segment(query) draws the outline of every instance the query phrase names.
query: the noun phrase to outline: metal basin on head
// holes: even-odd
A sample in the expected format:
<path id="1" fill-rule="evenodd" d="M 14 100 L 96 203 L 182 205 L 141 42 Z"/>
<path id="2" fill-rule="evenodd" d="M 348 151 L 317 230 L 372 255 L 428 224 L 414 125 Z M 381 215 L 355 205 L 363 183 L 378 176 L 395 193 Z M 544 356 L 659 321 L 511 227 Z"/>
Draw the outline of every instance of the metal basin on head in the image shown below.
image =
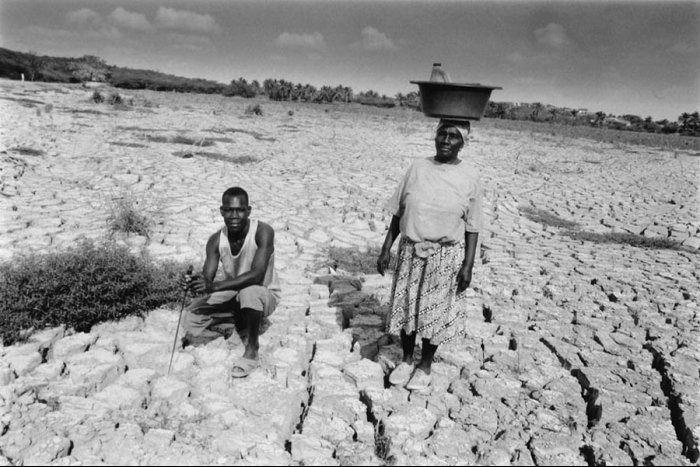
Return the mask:
<path id="1" fill-rule="evenodd" d="M 429 117 L 476 120 L 480 120 L 483 115 L 493 89 L 503 89 L 500 87 L 466 83 L 448 83 L 429 81 L 410 81 L 419 86 L 422 112 Z"/>

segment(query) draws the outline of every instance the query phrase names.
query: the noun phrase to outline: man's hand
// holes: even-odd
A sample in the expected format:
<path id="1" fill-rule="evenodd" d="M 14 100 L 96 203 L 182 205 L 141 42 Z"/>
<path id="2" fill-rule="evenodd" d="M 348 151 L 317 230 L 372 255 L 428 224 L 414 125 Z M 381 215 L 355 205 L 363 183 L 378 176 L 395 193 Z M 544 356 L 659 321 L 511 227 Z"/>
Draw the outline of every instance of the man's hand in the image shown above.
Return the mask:
<path id="1" fill-rule="evenodd" d="M 179 278 L 178 282 L 178 286 L 184 290 L 185 294 L 190 288 L 193 277 L 192 275 L 193 271 L 193 267 L 191 264 L 188 269 L 184 275 Z"/>
<path id="2" fill-rule="evenodd" d="M 378 258 L 377 265 L 377 271 L 383 276 L 385 271 L 389 267 L 390 259 L 390 251 L 385 251 L 382 249 Z"/>
<path id="3" fill-rule="evenodd" d="M 462 265 L 457 275 L 457 294 L 464 292 L 469 286 L 471 282 L 472 278 L 472 269 L 466 265 Z"/>
<path id="4" fill-rule="evenodd" d="M 191 281 L 189 287 L 195 294 L 208 294 L 213 292 L 213 281 L 208 280 L 202 276 L 196 275 L 191 277 Z"/>

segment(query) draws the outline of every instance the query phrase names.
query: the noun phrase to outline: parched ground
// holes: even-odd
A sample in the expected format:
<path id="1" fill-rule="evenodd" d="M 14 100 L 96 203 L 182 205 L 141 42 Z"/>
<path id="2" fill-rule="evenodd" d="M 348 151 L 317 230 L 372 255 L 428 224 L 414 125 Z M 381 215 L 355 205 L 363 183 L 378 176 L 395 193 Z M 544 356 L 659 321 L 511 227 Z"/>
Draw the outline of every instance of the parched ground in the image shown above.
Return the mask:
<path id="1" fill-rule="evenodd" d="M 488 121 L 478 122 L 465 154 L 482 170 L 487 220 L 470 295 L 472 309 L 467 340 L 438 349 L 431 390 L 421 395 L 388 384 L 386 377 L 400 357 L 397 340 L 382 331 L 391 280 L 372 271 L 390 216 L 381 209 L 411 160 L 432 155 L 434 122 L 415 112 L 342 106 L 308 105 L 155 92 L 121 93 L 128 105 L 122 108 L 90 102 L 91 90 L 69 86 L 4 81 L 0 81 L 0 256 L 5 261 L 21 250 L 45 251 L 70 245 L 80 236 L 104 240 L 109 234 L 107 220 L 116 202 L 131 203 L 154 222 L 151 237 L 116 235 L 117 240 L 159 259 L 175 259 L 201 266 L 206 238 L 219 227 L 218 198 L 228 186 L 241 185 L 250 192 L 254 216 L 273 224 L 284 298 L 261 338 L 263 366 L 244 380 L 230 380 L 227 368 L 244 351 L 238 337 L 177 350 L 171 376 L 166 376 L 178 309 L 155 309 L 147 317 L 102 324 L 83 334 L 57 327 L 34 334 L 27 343 L 0 348 L 0 465 L 115 465 L 244 464 L 271 465 L 450 465 L 698 465 L 700 422 L 699 212 L 700 157 L 691 153 L 494 129 Z M 624 242 L 636 236 L 676 241 L 681 249 L 635 247 Z M 258 103 L 264 115 L 246 114 L 246 108 Z M 177 136 L 201 141 L 195 145 L 178 143 Z"/>

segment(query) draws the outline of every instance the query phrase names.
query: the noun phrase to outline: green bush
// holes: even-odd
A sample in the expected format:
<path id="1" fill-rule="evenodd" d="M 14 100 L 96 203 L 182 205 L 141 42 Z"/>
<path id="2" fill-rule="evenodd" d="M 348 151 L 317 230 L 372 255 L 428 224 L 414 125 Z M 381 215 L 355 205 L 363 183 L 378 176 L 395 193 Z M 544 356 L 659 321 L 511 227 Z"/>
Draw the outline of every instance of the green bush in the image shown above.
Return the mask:
<path id="1" fill-rule="evenodd" d="M 111 243 L 98 245 L 89 240 L 81 240 L 73 247 L 61 252 L 15 257 L 11 262 L 0 264 L 0 335 L 6 346 L 20 339 L 20 332 L 31 328 L 35 330 L 62 325 L 80 332 L 89 331 L 92 326 L 100 322 L 119 319 L 132 315 L 140 315 L 165 304 L 175 304 L 179 298 L 177 276 L 185 271 L 184 265 L 172 262 L 156 264 L 144 256 L 131 254 L 128 249 Z"/>

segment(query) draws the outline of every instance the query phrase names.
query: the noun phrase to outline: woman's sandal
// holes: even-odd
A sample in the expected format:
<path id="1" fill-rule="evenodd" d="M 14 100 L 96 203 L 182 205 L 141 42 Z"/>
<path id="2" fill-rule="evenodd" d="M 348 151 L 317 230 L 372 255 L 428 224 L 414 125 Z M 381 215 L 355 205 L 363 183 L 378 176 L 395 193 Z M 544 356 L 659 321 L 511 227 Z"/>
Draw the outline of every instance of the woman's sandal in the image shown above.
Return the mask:
<path id="1" fill-rule="evenodd" d="M 392 371 L 389 377 L 389 381 L 392 385 L 401 386 L 405 386 L 409 380 L 414 369 L 414 365 L 404 362 L 402 362 Z"/>
<path id="2" fill-rule="evenodd" d="M 421 369 L 417 368 L 410 379 L 406 385 L 406 389 L 413 391 L 418 391 L 418 392 L 427 390 L 429 387 L 432 379 L 431 375 L 426 373 Z"/>

